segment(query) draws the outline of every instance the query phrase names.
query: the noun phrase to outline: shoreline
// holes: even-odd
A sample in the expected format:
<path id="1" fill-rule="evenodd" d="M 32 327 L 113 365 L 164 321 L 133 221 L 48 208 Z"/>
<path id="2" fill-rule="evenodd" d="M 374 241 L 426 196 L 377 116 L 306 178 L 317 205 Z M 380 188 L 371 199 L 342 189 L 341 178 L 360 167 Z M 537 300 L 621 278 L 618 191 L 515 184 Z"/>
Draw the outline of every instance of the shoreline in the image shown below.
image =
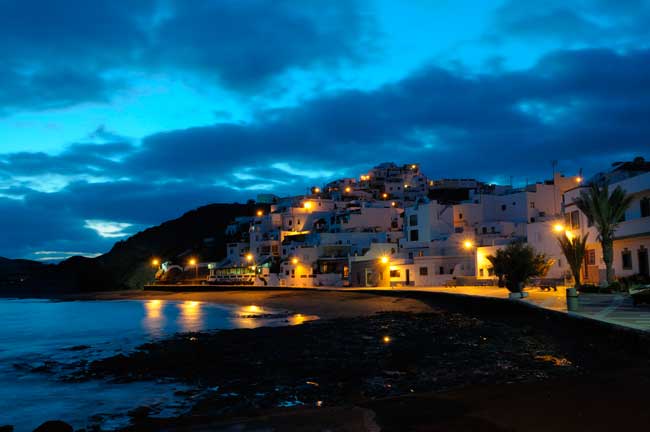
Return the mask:
<path id="1" fill-rule="evenodd" d="M 453 430 L 612 430 L 615 426 L 632 429 L 650 421 L 644 402 L 650 380 L 650 334 L 502 299 L 421 292 L 290 290 L 265 290 L 202 292 L 121 291 L 50 296 L 54 300 L 161 300 L 215 302 L 242 306 L 256 304 L 318 316 L 322 319 L 295 326 L 182 334 L 143 346 L 133 353 L 99 360 L 76 378 L 126 380 L 170 379 L 199 385 L 204 390 L 186 395 L 197 403 L 190 413 L 169 420 L 149 417 L 145 406 L 124 431 L 154 430 L 181 431 L 256 431 L 270 427 L 279 430 Z M 614 414 L 608 416 L 615 400 Z"/>

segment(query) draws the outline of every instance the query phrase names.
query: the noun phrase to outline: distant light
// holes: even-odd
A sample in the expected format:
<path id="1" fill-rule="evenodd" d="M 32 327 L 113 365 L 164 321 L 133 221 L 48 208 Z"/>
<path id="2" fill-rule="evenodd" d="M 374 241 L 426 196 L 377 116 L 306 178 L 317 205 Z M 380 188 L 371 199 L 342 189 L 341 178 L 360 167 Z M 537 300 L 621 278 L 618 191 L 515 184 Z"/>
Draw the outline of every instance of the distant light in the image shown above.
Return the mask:
<path id="1" fill-rule="evenodd" d="M 193 258 L 189 260 L 189 265 L 191 266 L 195 266 L 197 264 L 197 260 Z"/>
<path id="2" fill-rule="evenodd" d="M 382 264 L 386 264 L 390 261 L 389 260 L 388 256 L 382 256 L 380 259 L 380 260 Z"/>
<path id="3" fill-rule="evenodd" d="M 390 343 L 391 342 L 391 338 L 388 336 L 384 336 L 382 339 L 382 341 L 386 344 Z"/>
<path id="4" fill-rule="evenodd" d="M 581 183 L 583 180 L 583 178 L 579 176 L 577 178 L 576 176 L 576 181 L 577 183 Z"/>
<path id="5" fill-rule="evenodd" d="M 153 259 L 151 262 L 152 266 L 158 266 L 160 263 L 161 262 L 157 259 Z"/>
<path id="6" fill-rule="evenodd" d="M 298 258 L 296 258 L 294 257 L 291 262 L 293 263 L 291 264 L 297 265 L 299 261 Z"/>
<path id="7" fill-rule="evenodd" d="M 411 166 L 412 169 L 416 169 L 416 165 L 414 164 L 412 165 Z"/>
<path id="8" fill-rule="evenodd" d="M 264 216 L 262 215 L 264 214 L 262 210 L 257 210 L 256 214 L 257 214 L 258 217 Z"/>
<path id="9" fill-rule="evenodd" d="M 391 206 L 394 207 L 396 206 L 396 202 L 394 200 L 392 203 L 391 201 Z"/>
<path id="10" fill-rule="evenodd" d="M 322 190 L 318 187 L 315 187 L 314 189 L 314 193 L 320 193 L 321 191 Z"/>
<path id="11" fill-rule="evenodd" d="M 464 241 L 463 246 L 465 249 L 471 249 L 473 246 L 473 242 L 469 240 L 465 240 L 467 241 Z"/>
<path id="12" fill-rule="evenodd" d="M 250 262 L 251 261 L 252 261 L 254 257 L 253 254 L 250 253 L 246 255 L 246 260 Z"/>
<path id="13" fill-rule="evenodd" d="M 387 193 L 383 193 L 382 196 L 382 198 L 386 199 L 387 197 L 388 199 L 388 194 Z"/>
<path id="14" fill-rule="evenodd" d="M 305 209 L 311 209 L 312 207 L 312 203 L 308 201 L 303 204 L 303 205 Z"/>
<path id="15" fill-rule="evenodd" d="M 404 187 L 405 189 L 409 187 L 409 185 L 408 184 L 404 184 Z"/>
<path id="16" fill-rule="evenodd" d="M 345 187 L 345 189 L 344 189 L 346 193 L 347 193 L 351 192 L 351 188 L 348 186 L 349 187 Z"/>
<path id="17" fill-rule="evenodd" d="M 566 237 L 570 240 L 572 241 L 574 237 L 574 236 L 571 231 L 567 230 L 565 232 Z"/>
<path id="18" fill-rule="evenodd" d="M 561 223 L 557 223 L 553 225 L 553 230 L 557 233 L 561 233 L 566 230 L 565 229 L 564 225 L 560 224 Z"/>

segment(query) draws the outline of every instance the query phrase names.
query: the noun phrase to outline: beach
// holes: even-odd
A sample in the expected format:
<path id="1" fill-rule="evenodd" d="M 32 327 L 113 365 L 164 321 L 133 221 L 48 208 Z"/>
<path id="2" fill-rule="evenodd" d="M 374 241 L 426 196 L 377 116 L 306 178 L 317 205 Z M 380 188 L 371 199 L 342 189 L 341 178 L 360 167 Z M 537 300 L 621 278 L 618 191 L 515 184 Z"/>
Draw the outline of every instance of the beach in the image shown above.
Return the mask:
<path id="1" fill-rule="evenodd" d="M 296 310 L 321 318 L 295 326 L 188 333 L 143 346 L 133 353 L 95 361 L 72 374 L 70 379 L 106 379 L 118 382 L 171 379 L 194 387 L 186 396 L 195 403 L 187 414 L 171 419 L 149 418 L 147 406 L 133 412 L 133 425 L 123 430 L 246 430 L 396 430 L 592 430 L 631 429 L 650 420 L 644 396 L 648 387 L 650 342 L 647 334 L 529 307 L 511 301 L 426 294 L 413 295 L 401 294 L 278 290 L 183 293 L 127 292 L 93 294 L 96 299 L 134 298 L 206 301 L 244 305 L 257 304 L 277 309 Z"/>

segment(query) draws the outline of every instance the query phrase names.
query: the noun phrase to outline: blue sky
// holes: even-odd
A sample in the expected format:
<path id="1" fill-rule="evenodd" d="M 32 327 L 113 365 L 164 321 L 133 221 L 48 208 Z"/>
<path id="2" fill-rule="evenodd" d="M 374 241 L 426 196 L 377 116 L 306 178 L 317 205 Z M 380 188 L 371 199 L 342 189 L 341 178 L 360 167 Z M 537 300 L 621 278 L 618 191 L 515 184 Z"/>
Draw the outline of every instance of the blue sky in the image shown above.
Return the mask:
<path id="1" fill-rule="evenodd" d="M 611 162 L 648 154 L 650 103 L 650 2 L 642 1 L 579 0 L 575 1 L 424 1 L 396 2 L 388 0 L 330 1 L 200 0 L 68 1 L 0 0 L 0 209 L 0 255 L 54 261 L 78 252 L 91 255 L 107 251 L 116 240 L 206 203 L 244 201 L 260 192 L 295 193 L 340 176 L 357 175 L 380 161 L 419 162 L 431 177 L 475 177 L 486 181 L 535 180 L 548 177 L 553 158 L 567 174 L 604 170 Z"/>

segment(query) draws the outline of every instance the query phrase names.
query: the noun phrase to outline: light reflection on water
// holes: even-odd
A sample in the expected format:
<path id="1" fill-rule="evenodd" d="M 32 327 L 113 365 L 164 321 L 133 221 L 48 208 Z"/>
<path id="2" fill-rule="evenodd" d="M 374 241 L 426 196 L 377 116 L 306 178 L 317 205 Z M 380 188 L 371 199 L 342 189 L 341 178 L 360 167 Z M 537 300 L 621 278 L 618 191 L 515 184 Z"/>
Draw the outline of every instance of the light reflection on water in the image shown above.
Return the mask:
<path id="1" fill-rule="evenodd" d="M 117 352 L 126 352 L 149 340 L 161 338 L 175 333 L 213 329 L 246 328 L 299 324 L 312 317 L 299 314 L 285 314 L 257 305 L 239 307 L 198 301 L 173 301 L 169 300 L 85 301 L 58 302 L 39 300 L 0 300 L 0 316 L 2 320 L 0 327 L 0 424 L 14 424 L 17 431 L 33 429 L 45 420 L 62 419 L 78 428 L 87 426 L 87 418 L 98 413 L 124 412 L 139 405 L 172 404 L 180 401 L 174 399 L 173 390 L 179 386 L 151 383 L 109 384 L 96 381 L 84 383 L 62 383 L 53 374 L 36 374 L 29 369 L 51 361 L 70 363 L 109 356 Z"/>

